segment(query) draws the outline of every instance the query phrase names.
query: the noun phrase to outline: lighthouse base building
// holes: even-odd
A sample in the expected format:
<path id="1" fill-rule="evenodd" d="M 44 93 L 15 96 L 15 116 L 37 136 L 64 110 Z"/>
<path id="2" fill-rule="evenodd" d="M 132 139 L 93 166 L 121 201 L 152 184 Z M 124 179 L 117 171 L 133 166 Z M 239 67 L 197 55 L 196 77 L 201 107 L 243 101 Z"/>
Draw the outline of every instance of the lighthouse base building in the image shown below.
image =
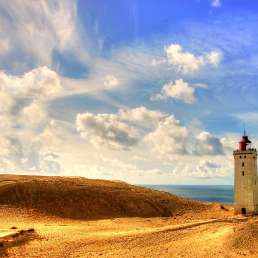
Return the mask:
<path id="1" fill-rule="evenodd" d="M 244 135 L 239 143 L 239 149 L 235 150 L 233 154 L 234 156 L 235 167 L 234 182 L 234 208 L 236 214 L 244 214 L 249 215 L 258 214 L 258 192 L 257 161 L 257 152 L 255 148 L 251 148 L 251 142 L 245 134 Z"/>

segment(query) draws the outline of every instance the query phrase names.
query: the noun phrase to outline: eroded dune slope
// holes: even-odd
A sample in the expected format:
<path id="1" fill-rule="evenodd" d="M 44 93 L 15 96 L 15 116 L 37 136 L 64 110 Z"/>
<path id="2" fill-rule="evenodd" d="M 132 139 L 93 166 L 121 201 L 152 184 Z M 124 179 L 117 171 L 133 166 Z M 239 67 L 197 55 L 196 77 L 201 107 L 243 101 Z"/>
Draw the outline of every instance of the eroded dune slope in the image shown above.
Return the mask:
<path id="1" fill-rule="evenodd" d="M 184 213 L 193 210 L 197 212 L 208 208 L 207 204 L 195 202 L 167 193 L 135 186 L 123 182 L 100 180 L 92 180 L 79 177 L 53 177 L 31 176 L 0 175 L 0 205 L 9 205 L 28 208 L 35 209 L 48 214 L 64 217 L 78 219 L 96 219 L 120 217 L 154 217 L 171 216 Z"/>

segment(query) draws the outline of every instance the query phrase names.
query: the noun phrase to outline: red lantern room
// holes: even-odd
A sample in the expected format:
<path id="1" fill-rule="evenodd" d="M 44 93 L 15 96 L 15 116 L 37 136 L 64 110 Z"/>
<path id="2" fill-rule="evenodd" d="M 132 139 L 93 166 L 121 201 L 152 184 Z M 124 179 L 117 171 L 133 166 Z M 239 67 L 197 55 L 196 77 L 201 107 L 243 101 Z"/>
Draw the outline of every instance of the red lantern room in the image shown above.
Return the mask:
<path id="1" fill-rule="evenodd" d="M 247 148 L 248 144 L 252 143 L 251 142 L 248 138 L 249 137 L 245 135 L 245 132 L 243 137 L 242 135 L 242 138 L 240 142 L 239 143 L 239 150 L 241 151 L 245 151 Z"/>

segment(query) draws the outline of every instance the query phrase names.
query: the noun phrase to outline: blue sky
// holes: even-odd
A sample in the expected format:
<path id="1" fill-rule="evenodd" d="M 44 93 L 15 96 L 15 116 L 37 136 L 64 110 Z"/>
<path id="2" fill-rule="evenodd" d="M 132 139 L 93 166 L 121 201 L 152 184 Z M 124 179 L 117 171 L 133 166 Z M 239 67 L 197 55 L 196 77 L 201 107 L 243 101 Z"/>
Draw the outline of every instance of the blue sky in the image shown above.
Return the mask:
<path id="1" fill-rule="evenodd" d="M 166 103 L 163 108 L 167 111 L 178 110 L 179 115 L 186 108 L 186 116 L 191 117 L 203 110 L 203 106 L 208 109 L 209 115 L 205 114 L 203 118 L 208 129 L 215 132 L 220 133 L 226 130 L 237 132 L 242 131 L 243 123 L 234 117 L 234 113 L 241 112 L 251 112 L 258 107 L 255 100 L 256 92 L 255 82 L 256 78 L 256 33 L 256 22 L 255 1 L 226 1 L 216 8 L 212 6 L 210 1 L 160 1 L 126 1 L 95 1 L 90 3 L 83 1 L 79 1 L 79 13 L 82 24 L 87 28 L 90 24 L 89 33 L 94 45 L 97 46 L 93 54 L 105 58 L 109 59 L 112 53 L 124 48 L 142 48 L 138 51 L 146 51 L 154 56 L 162 56 L 165 46 L 175 42 L 185 47 L 188 51 L 198 54 L 215 49 L 220 50 L 223 54 L 223 59 L 217 69 L 209 69 L 185 76 L 190 82 L 201 82 L 209 85 L 209 92 L 203 91 L 198 92 L 200 100 L 192 113 L 192 107 L 180 106 L 180 103 Z M 167 74 L 154 81 L 148 81 L 148 78 L 141 78 L 134 83 L 137 87 L 133 93 L 140 100 L 133 104 L 135 105 L 144 103 L 151 106 L 146 91 L 150 92 L 158 88 L 169 79 L 172 80 L 178 78 L 178 74 L 172 75 Z M 140 60 L 137 60 L 137 65 L 141 65 Z M 227 99 L 234 96 L 231 102 Z M 225 125 L 220 127 L 222 121 Z"/>
<path id="2" fill-rule="evenodd" d="M 257 88 L 258 50 L 257 38 L 258 6 L 255 0 L 191 0 L 169 1 L 142 0 L 122 1 L 117 0 L 73 1 L 41 0 L 34 3 L 26 3 L 20 0 L 14 0 L 10 4 L 0 0 L 0 100 L 0 114 L 2 122 L 2 153 L 0 152 L 1 172 L 67 175 L 80 175 L 92 178 L 118 179 L 134 183 L 187 184 L 233 184 L 233 164 L 232 153 L 245 126 L 247 131 L 254 143 L 258 138 L 257 128 L 258 116 Z"/>

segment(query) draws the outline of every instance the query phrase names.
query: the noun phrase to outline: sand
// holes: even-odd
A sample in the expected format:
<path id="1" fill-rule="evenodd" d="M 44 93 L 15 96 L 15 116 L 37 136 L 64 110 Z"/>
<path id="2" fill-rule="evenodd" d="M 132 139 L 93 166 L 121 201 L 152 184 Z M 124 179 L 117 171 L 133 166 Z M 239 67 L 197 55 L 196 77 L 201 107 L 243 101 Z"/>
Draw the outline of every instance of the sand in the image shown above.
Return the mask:
<path id="1" fill-rule="evenodd" d="M 0 205 L 10 205 L 32 209 L 36 209 L 47 214 L 55 215 L 60 217 L 78 219 L 99 219 L 123 217 L 159 217 L 174 216 L 178 214 L 182 214 L 188 210 L 195 210 L 196 212 L 209 208 L 206 204 L 195 202 L 167 193 L 135 186 L 121 182 L 117 182 L 104 180 L 93 180 L 77 177 L 50 177 L 28 176 L 0 175 Z"/>
<path id="2" fill-rule="evenodd" d="M 84 221 L 67 219 L 56 217 L 51 217 L 32 211 L 14 208 L 0 207 L 0 225 L 7 229 L 15 226 L 19 229 L 33 227 L 36 231 L 32 238 L 26 239 L 22 242 L 2 250 L 3 257 L 82 257 L 199 257 L 258 257 L 257 239 L 258 221 L 254 218 L 250 218 L 246 221 L 238 220 L 232 220 L 232 216 L 231 212 L 227 215 L 225 211 L 221 213 L 217 210 L 217 216 L 226 221 L 221 222 L 214 219 L 209 219 L 209 215 L 207 211 L 202 215 L 198 213 L 198 217 L 190 216 L 185 215 L 183 218 L 121 218 L 113 219 Z"/>
<path id="3" fill-rule="evenodd" d="M 220 204 L 194 204 L 188 209 L 181 209 L 188 200 L 184 200 L 182 205 L 175 206 L 180 210 L 181 214 L 165 217 L 122 217 L 118 218 L 110 217 L 103 219 L 75 219 L 70 217 L 58 216 L 39 209 L 11 204 L 1 204 L 0 209 L 0 230 L 10 230 L 13 226 L 19 230 L 26 228 L 34 228 L 35 232 L 24 236 L 20 239 L 5 247 L 0 249 L 1 257 L 38 257 L 42 258 L 47 257 L 127 257 L 242 257 L 258 257 L 258 219 L 254 217 L 247 218 L 233 215 L 233 208 L 228 205 L 227 209 L 222 209 Z"/>

